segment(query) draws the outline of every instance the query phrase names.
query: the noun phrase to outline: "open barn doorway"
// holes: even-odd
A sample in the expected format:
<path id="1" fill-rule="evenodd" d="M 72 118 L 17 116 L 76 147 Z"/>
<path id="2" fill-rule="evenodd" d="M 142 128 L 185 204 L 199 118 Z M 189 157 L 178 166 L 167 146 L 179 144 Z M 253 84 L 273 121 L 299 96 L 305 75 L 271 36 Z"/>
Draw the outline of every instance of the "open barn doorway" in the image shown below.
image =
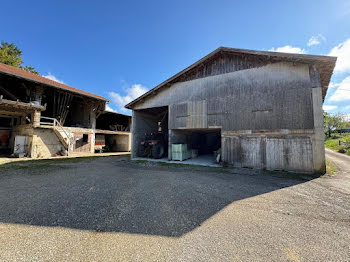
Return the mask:
<path id="1" fill-rule="evenodd" d="M 132 149 L 132 157 L 143 157 L 157 159 L 166 158 L 168 155 L 168 106 L 164 107 L 160 107 L 150 108 L 142 110 L 133 110 L 133 126 Z"/>
<path id="2" fill-rule="evenodd" d="M 215 165 L 220 162 L 221 158 L 221 129 L 187 129 L 185 130 L 171 130 L 171 145 L 169 148 L 169 154 L 171 154 L 171 160 L 177 161 L 190 162 L 193 164 L 208 165 Z"/>
<path id="3" fill-rule="evenodd" d="M 11 145 L 10 140 L 12 131 L 13 123 L 14 119 L 12 117 L 3 115 L 0 115 L 0 156 L 5 156 L 10 155 L 11 151 Z"/>

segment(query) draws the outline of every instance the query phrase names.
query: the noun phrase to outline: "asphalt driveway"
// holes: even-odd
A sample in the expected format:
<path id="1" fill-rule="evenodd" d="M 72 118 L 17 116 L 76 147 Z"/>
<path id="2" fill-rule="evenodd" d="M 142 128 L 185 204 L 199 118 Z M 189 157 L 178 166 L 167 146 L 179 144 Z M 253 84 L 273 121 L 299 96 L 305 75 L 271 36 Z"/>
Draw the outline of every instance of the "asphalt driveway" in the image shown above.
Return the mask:
<path id="1" fill-rule="evenodd" d="M 329 181 L 342 179 L 342 175 L 310 180 L 283 178 L 266 175 L 238 175 L 223 169 L 191 167 L 160 166 L 154 163 L 131 162 L 124 156 L 72 161 L 45 161 L 10 164 L 0 168 L 0 261 L 350 261 L 350 195 L 335 184 L 329 185 Z"/>

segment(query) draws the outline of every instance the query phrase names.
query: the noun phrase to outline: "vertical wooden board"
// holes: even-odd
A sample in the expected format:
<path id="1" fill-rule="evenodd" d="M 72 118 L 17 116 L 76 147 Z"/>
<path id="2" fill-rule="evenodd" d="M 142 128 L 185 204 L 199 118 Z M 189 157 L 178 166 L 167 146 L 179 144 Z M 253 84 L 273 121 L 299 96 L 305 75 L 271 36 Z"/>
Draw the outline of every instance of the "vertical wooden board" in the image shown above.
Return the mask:
<path id="1" fill-rule="evenodd" d="M 176 117 L 175 122 L 176 129 L 177 128 L 185 128 L 187 124 L 187 117 Z"/>
<path id="2" fill-rule="evenodd" d="M 263 157 L 264 151 L 264 145 L 262 139 L 262 137 L 242 137 L 241 140 L 241 161 L 242 167 L 253 168 L 263 168 L 264 166 L 264 155 Z"/>
<path id="3" fill-rule="evenodd" d="M 284 139 L 282 138 L 267 138 L 266 141 L 266 169 L 269 170 L 283 170 L 284 168 Z"/>
<path id="4" fill-rule="evenodd" d="M 208 124 L 207 103 L 205 99 L 201 101 L 189 102 L 188 105 L 188 112 L 187 123 L 186 127 L 189 128 L 208 128 Z"/>
<path id="5" fill-rule="evenodd" d="M 223 136 L 222 151 L 222 156 L 223 162 L 225 162 L 236 167 L 241 167 L 241 163 L 240 144 L 240 140 L 238 136 L 225 136 L 224 138 Z"/>
<path id="6" fill-rule="evenodd" d="M 291 138 L 285 139 L 284 144 L 284 153 L 285 157 L 284 158 L 286 170 L 290 171 L 305 172 L 312 172 L 313 170 L 312 147 L 312 143 L 310 137 L 295 137 Z"/>
<path id="7" fill-rule="evenodd" d="M 215 114 L 211 115 L 208 115 L 208 128 L 215 127 L 222 127 L 222 123 L 224 123 L 224 117 L 226 117 L 222 114 Z"/>
<path id="8" fill-rule="evenodd" d="M 187 103 L 182 103 L 178 104 L 174 104 L 169 106 L 169 127 L 170 129 L 174 129 L 186 127 L 188 114 L 188 107 Z"/>

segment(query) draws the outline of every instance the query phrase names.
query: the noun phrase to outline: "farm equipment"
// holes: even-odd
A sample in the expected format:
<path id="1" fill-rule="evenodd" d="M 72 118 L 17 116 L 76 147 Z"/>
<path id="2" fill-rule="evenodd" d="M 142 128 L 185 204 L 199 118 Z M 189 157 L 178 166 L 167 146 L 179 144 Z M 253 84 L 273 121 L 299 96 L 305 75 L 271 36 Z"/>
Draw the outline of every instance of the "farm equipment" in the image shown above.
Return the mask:
<path id="1" fill-rule="evenodd" d="M 138 152 L 138 156 L 141 157 L 146 157 L 158 159 L 163 157 L 166 154 L 168 139 L 167 135 L 166 135 L 161 132 L 155 132 L 148 135 L 146 133 L 145 139 L 141 141 L 139 145 Z"/>
<path id="2" fill-rule="evenodd" d="M 95 144 L 94 148 L 95 152 L 102 153 L 105 146 L 106 146 L 105 141 L 105 135 L 102 134 L 101 136 L 100 134 L 95 136 Z"/>

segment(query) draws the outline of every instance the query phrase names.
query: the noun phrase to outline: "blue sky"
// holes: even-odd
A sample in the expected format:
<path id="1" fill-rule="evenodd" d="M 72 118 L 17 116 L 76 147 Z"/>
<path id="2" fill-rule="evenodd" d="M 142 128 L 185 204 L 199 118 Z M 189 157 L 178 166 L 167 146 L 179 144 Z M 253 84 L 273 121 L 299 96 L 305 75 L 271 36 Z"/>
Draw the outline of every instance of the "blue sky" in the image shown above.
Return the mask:
<path id="1" fill-rule="evenodd" d="M 220 46 L 261 50 L 291 51 L 325 55 L 332 54 L 339 56 L 337 67 L 325 103 L 325 109 L 330 112 L 342 112 L 350 114 L 350 1 L 337 0 L 311 1 L 199 1 L 66 1 L 1 1 L 2 26 L 0 28 L 0 40 L 14 43 L 22 49 L 24 62 L 35 67 L 42 75 L 57 79 L 69 85 L 104 96 L 111 100 L 110 108 L 120 112 L 125 112 L 122 105 L 158 84 Z"/>

